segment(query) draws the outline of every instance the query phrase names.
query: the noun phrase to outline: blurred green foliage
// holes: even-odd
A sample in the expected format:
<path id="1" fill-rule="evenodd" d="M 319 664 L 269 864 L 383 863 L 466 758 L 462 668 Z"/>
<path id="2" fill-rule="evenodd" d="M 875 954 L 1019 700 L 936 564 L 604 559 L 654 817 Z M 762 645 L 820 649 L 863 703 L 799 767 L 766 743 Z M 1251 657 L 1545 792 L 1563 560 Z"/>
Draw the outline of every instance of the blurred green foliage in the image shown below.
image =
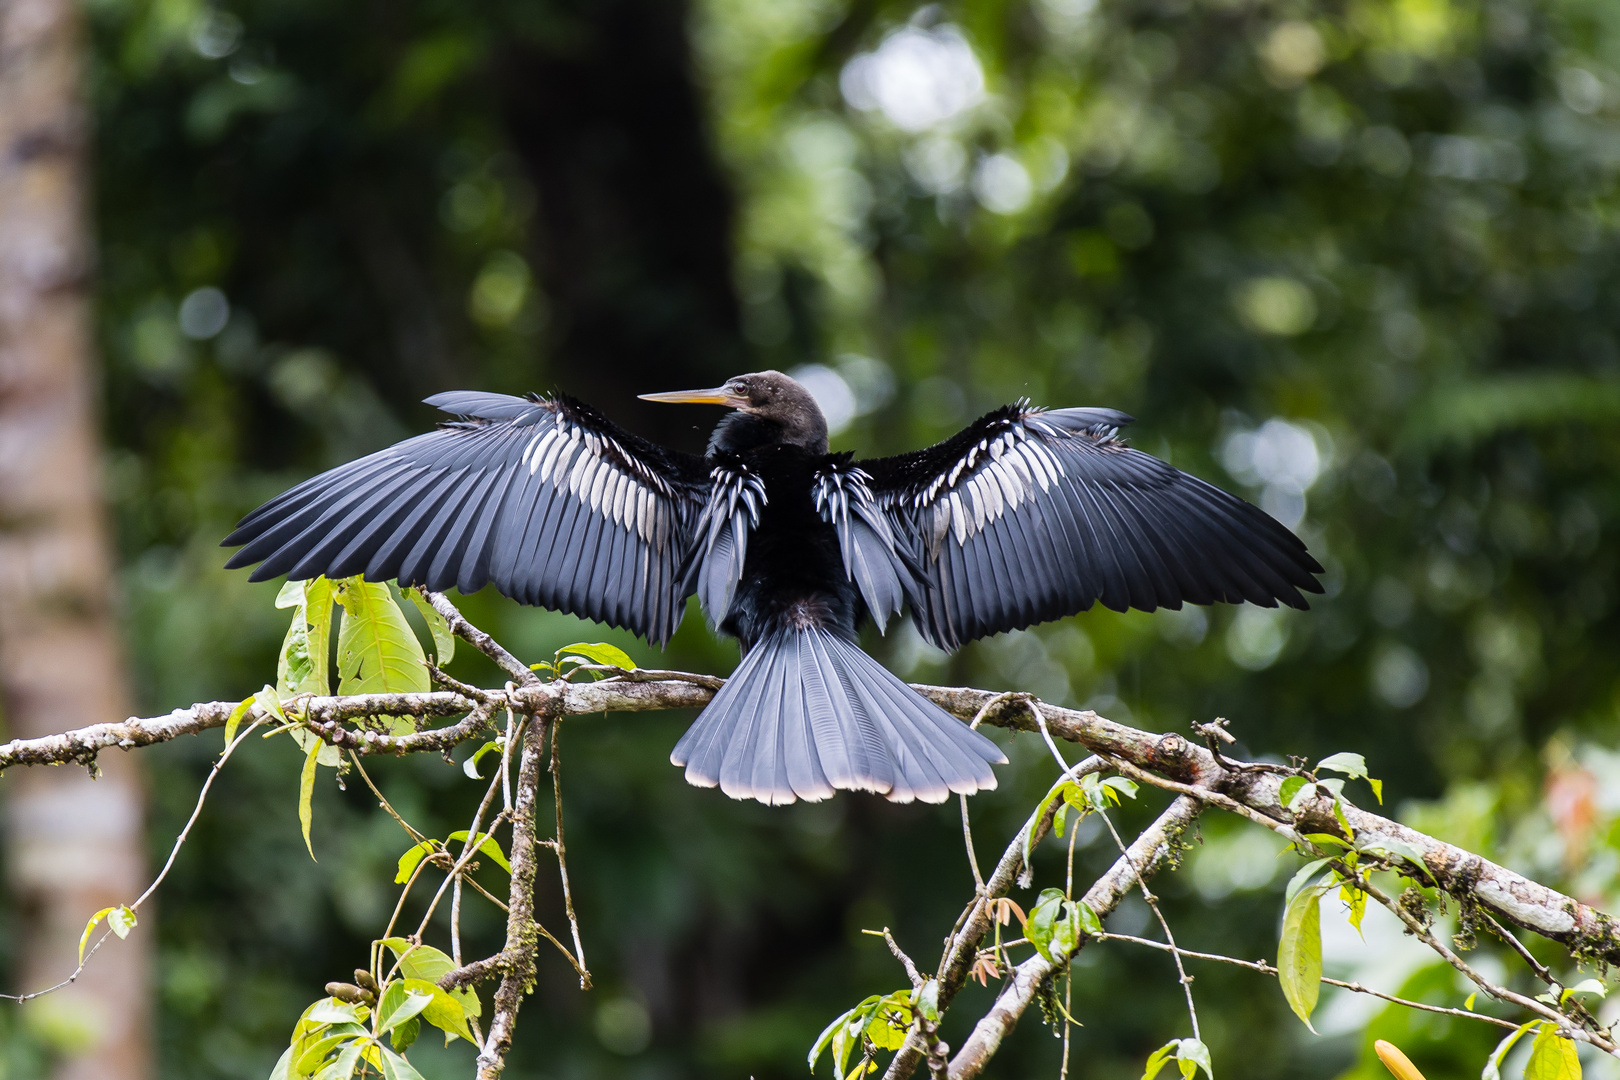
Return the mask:
<path id="1" fill-rule="evenodd" d="M 268 679 L 286 617 L 214 547 L 237 516 L 293 481 L 429 424 L 416 399 L 443 388 L 578 389 L 636 428 L 696 448 L 708 417 L 637 410 L 630 396 L 768 366 L 810 372 L 856 414 L 834 445 L 878 453 L 921 445 L 1004 400 L 1117 406 L 1138 415 L 1135 444 L 1251 497 L 1296 526 L 1328 568 L 1328 593 L 1308 614 L 1250 609 L 1089 615 L 939 656 L 906 629 L 869 644 L 908 677 L 1022 689 L 1158 730 L 1227 715 L 1249 755 L 1362 753 L 1404 818 L 1615 910 L 1620 894 L 1616 647 L 1620 647 L 1620 263 L 1620 7 L 1600 0 L 976 0 L 925 6 L 883 0 L 629 0 L 319 5 L 299 0 L 92 0 L 108 490 L 118 526 L 133 667 L 145 711 L 246 694 Z M 971 889 L 952 809 L 890 806 L 862 796 L 775 811 L 686 787 L 665 757 L 687 718 L 626 716 L 570 723 L 563 734 L 569 838 L 597 991 L 581 995 L 561 961 L 548 965 L 520 1024 L 512 1077 L 796 1076 L 815 1034 L 849 1004 L 903 982 L 882 944 L 857 932 L 885 925 L 925 959 Z M 318 866 L 303 853 L 294 813 L 299 758 L 278 739 L 234 760 L 161 897 L 162 1075 L 262 1078 L 318 986 L 354 968 L 392 902 L 388 883 L 405 838 L 358 791 L 316 790 Z M 1379 1075 L 1370 1042 L 1391 1037 L 1437 1076 L 1476 1069 L 1493 1035 L 1444 1018 L 1322 1005 L 1317 1039 L 1295 1023 L 1277 987 L 1240 970 L 1195 970 L 1214 1067 L 1257 1078 Z M 1286 862 L 1246 825 L 1209 819 L 1184 868 L 1158 885 L 1183 944 L 1247 957 L 1273 952 Z M 1074 985 L 1075 1054 L 1090 1077 L 1126 1077 L 1186 1026 L 1169 959 L 1114 947 L 1085 950 Z M 433 836 L 464 826 L 475 785 L 441 762 L 379 764 L 387 795 Z M 981 860 L 1005 843 L 1052 775 L 1043 750 L 1018 743 L 999 792 L 973 800 Z M 530 661 L 599 631 L 481 594 L 467 612 Z M 1327 949 L 1327 965 L 1456 1006 L 1465 993 L 1443 968 L 1394 964 L 1395 944 Z M 151 753 L 154 852 L 185 819 L 212 742 Z M 692 618 L 664 657 L 611 634 L 639 663 L 724 671 L 733 660 Z M 994 1067 L 1007 1076 L 1056 1069 L 1057 1043 L 1030 1017 Z M 974 985 L 945 1018 L 954 1045 L 991 993 Z M 470 906 L 470 949 L 498 944 L 499 913 Z M 465 1074 L 469 1057 L 422 1061 L 429 1077 Z M 1079 856 L 1089 870 L 1109 861 L 1092 828 Z M 1147 910 L 1127 903 L 1112 923 L 1141 930 Z M 463 649 L 458 676 L 497 678 Z M 1056 849 L 1042 854 L 1037 889 L 1058 873 Z"/>

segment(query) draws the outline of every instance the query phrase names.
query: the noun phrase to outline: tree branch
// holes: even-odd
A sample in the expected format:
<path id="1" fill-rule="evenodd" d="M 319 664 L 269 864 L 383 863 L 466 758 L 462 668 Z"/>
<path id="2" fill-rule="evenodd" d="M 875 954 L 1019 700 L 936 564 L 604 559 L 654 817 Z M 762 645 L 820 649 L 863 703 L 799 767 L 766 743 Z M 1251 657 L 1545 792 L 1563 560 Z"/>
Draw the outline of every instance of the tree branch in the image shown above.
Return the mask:
<path id="1" fill-rule="evenodd" d="M 533 908 L 534 887 L 537 867 L 535 820 L 546 720 L 535 716 L 527 722 L 520 763 L 518 783 L 512 811 L 511 878 L 506 945 L 502 952 L 503 979 L 494 997 L 494 1012 L 487 1037 L 478 1058 L 477 1080 L 497 1080 L 503 1071 L 521 1001 L 533 981 L 538 940 Z"/>
<path id="2" fill-rule="evenodd" d="M 1060 708 L 1026 697 L 969 688 L 920 686 L 916 689 L 958 717 L 1038 734 L 1043 725 L 1052 736 L 1081 744 L 1134 778 L 1236 813 L 1292 838 L 1302 832 L 1340 833 L 1331 798 L 1317 798 L 1292 813 L 1279 803 L 1278 790 L 1285 776 L 1241 762 L 1220 763 L 1210 751 L 1174 734 L 1160 735 L 1119 724 L 1090 712 Z M 1534 931 L 1560 943 L 1582 960 L 1620 965 L 1620 921 L 1484 858 L 1347 803 L 1343 813 L 1361 841 L 1395 841 L 1415 852 L 1443 891 L 1465 902 L 1477 904 L 1500 923 Z M 473 714 L 451 725 L 397 736 L 346 727 L 343 722 L 381 715 L 410 715 L 425 719 L 470 713 L 479 702 L 453 690 L 428 693 L 304 698 L 293 703 L 309 726 L 329 742 L 362 755 L 445 751 L 488 730 L 483 714 Z M 526 715 L 556 717 L 598 713 L 701 707 L 713 696 L 708 676 L 645 680 L 647 671 L 592 683 L 538 682 L 513 689 L 482 691 L 487 712 L 507 707 Z M 90 763 L 101 750 L 145 746 L 223 726 L 237 703 L 207 702 L 160 717 L 100 725 L 0 746 L 0 770 L 19 765 Z M 976 902 L 967 911 L 940 970 L 942 1005 L 964 980 L 978 942 L 989 927 L 987 904 Z M 989 897 L 1003 894 L 1022 867 L 1021 858 L 999 865 L 985 885 Z"/>
<path id="3" fill-rule="evenodd" d="M 1087 892 L 1083 900 L 1102 918 L 1112 911 L 1139 879 L 1146 880 L 1164 863 L 1182 832 L 1192 823 L 1204 805 L 1197 799 L 1181 795 L 1129 845 L 1126 851 Z M 950 1064 L 949 1080 L 971 1080 L 980 1074 L 1036 995 L 1041 984 L 1068 963 L 1069 956 L 1055 957 L 1051 962 L 1038 953 L 1016 967 L 990 1011 L 980 1019 L 966 1043 Z M 1086 939 L 1082 938 L 1075 951 L 1084 946 Z"/>

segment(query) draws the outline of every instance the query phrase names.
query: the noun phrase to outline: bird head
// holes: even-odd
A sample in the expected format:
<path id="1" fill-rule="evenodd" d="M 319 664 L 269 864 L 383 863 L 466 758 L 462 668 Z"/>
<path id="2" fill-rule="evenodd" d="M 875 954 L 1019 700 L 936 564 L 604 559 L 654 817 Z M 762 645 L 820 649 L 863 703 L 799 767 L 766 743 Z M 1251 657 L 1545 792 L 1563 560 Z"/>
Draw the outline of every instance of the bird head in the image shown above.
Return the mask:
<path id="1" fill-rule="evenodd" d="M 828 431 L 826 421 L 815 399 L 804 386 L 781 372 L 769 370 L 736 376 L 717 388 L 638 395 L 644 400 L 669 403 L 700 403 L 725 405 L 747 416 L 766 422 L 781 431 L 776 441 L 802 447 L 814 453 L 827 453 Z"/>

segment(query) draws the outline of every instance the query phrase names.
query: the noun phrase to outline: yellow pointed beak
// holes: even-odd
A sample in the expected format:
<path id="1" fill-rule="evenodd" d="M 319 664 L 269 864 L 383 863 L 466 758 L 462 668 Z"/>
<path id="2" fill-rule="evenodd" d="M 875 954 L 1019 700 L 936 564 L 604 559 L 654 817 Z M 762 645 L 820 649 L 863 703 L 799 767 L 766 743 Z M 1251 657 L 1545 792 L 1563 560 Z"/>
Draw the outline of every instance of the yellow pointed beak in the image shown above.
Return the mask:
<path id="1" fill-rule="evenodd" d="M 654 402 L 675 403 L 719 404 L 735 408 L 740 408 L 748 404 L 748 399 L 732 393 L 724 387 L 708 389 L 657 393 L 637 395 L 640 399 Z"/>

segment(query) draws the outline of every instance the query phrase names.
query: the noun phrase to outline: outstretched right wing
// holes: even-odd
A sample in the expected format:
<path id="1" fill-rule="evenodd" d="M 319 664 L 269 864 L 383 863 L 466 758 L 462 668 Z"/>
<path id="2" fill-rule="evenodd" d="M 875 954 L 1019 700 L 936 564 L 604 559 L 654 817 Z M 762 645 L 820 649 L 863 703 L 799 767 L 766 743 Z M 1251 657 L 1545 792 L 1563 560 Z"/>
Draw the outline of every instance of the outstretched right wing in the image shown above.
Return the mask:
<path id="1" fill-rule="evenodd" d="M 1322 592 L 1315 576 L 1323 570 L 1293 533 L 1258 508 L 1117 440 L 1117 428 L 1132 418 L 1113 410 L 1080 408 L 1046 411 L 1020 404 L 991 412 L 942 444 L 910 454 L 855 463 L 870 479 L 869 489 L 887 513 L 894 536 L 909 546 L 922 570 L 923 604 L 911 604 L 919 632 L 941 648 L 1086 610 L 1097 600 L 1114 611 L 1224 602 L 1306 607 L 1301 591 Z"/>
<path id="2" fill-rule="evenodd" d="M 662 646 L 673 635 L 691 591 L 679 574 L 692 542 L 693 523 L 710 486 L 702 460 L 657 446 L 620 429 L 584 404 L 563 396 L 530 399 L 478 392 L 450 392 L 427 398 L 427 403 L 463 418 L 310 479 L 251 512 L 223 544 L 244 546 L 226 563 L 231 569 L 262 561 L 251 579 L 363 576 L 471 594 L 488 582 L 511 598 L 631 630 Z"/>

